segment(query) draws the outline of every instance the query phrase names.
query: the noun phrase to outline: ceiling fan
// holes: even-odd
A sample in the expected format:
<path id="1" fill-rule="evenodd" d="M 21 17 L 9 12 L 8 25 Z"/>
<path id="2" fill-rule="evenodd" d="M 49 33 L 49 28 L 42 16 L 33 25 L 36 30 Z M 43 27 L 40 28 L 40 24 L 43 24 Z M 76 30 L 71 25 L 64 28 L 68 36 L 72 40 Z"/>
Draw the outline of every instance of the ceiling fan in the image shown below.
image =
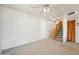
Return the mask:
<path id="1" fill-rule="evenodd" d="M 45 5 L 34 7 L 31 8 L 40 8 L 41 10 L 40 14 L 48 14 L 52 9 L 52 5 L 47 4 L 43 4 Z M 56 22 L 60 20 L 61 17 L 55 19 L 55 18 L 51 16 L 48 20 L 53 21 L 51 22 Z"/>
<path id="2" fill-rule="evenodd" d="M 40 8 L 41 10 L 40 14 L 46 14 L 50 12 L 51 8 L 52 7 L 48 4 L 45 4 L 43 5 L 39 7 L 40 6 L 36 7 L 31 7 L 34 8 Z"/>

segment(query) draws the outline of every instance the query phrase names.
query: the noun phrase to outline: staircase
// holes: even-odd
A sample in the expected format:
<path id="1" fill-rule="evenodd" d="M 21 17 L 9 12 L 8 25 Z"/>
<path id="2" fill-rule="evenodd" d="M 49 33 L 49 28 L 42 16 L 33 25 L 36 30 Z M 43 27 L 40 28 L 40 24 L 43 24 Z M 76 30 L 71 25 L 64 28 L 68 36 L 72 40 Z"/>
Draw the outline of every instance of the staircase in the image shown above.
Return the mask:
<path id="1" fill-rule="evenodd" d="M 63 30 L 62 21 L 60 21 L 57 25 L 56 27 L 52 33 L 52 38 L 59 41 L 63 41 Z"/>
<path id="2" fill-rule="evenodd" d="M 58 33 L 56 37 L 54 39 L 58 41 L 63 41 L 63 28 L 61 28 Z"/>

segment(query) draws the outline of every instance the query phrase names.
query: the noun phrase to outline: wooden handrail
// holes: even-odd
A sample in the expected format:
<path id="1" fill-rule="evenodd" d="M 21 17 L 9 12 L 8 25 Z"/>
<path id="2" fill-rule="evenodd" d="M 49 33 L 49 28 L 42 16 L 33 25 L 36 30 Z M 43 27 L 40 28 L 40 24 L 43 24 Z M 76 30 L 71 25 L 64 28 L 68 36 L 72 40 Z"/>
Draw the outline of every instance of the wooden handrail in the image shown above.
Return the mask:
<path id="1" fill-rule="evenodd" d="M 62 27 L 62 21 L 60 21 L 57 25 L 52 34 L 53 35 L 53 39 L 55 39 L 59 31 Z"/>

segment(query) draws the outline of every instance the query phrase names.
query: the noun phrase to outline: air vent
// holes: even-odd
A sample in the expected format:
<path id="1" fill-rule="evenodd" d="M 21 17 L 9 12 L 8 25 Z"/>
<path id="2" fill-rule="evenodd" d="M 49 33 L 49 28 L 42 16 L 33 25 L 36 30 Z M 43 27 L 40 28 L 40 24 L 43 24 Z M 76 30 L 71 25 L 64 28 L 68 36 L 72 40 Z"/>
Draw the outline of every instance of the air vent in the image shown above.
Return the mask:
<path id="1" fill-rule="evenodd" d="M 68 15 L 72 15 L 76 13 L 74 11 L 69 13 L 68 14 Z"/>

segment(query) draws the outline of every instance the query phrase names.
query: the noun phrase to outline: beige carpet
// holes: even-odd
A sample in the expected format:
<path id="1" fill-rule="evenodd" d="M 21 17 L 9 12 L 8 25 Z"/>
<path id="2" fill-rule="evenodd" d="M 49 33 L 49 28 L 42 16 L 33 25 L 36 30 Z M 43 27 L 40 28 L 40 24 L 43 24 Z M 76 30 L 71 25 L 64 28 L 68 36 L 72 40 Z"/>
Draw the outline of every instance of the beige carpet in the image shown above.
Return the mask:
<path id="1" fill-rule="evenodd" d="M 5 55 L 5 54 L 8 55 L 68 55 L 79 54 L 79 44 L 76 44 L 72 42 L 68 42 L 65 44 L 64 45 L 61 41 L 57 41 L 52 39 L 43 39 L 45 40 L 41 40 L 27 44 L 17 47 L 9 49 L 2 51 L 2 54 Z"/>

